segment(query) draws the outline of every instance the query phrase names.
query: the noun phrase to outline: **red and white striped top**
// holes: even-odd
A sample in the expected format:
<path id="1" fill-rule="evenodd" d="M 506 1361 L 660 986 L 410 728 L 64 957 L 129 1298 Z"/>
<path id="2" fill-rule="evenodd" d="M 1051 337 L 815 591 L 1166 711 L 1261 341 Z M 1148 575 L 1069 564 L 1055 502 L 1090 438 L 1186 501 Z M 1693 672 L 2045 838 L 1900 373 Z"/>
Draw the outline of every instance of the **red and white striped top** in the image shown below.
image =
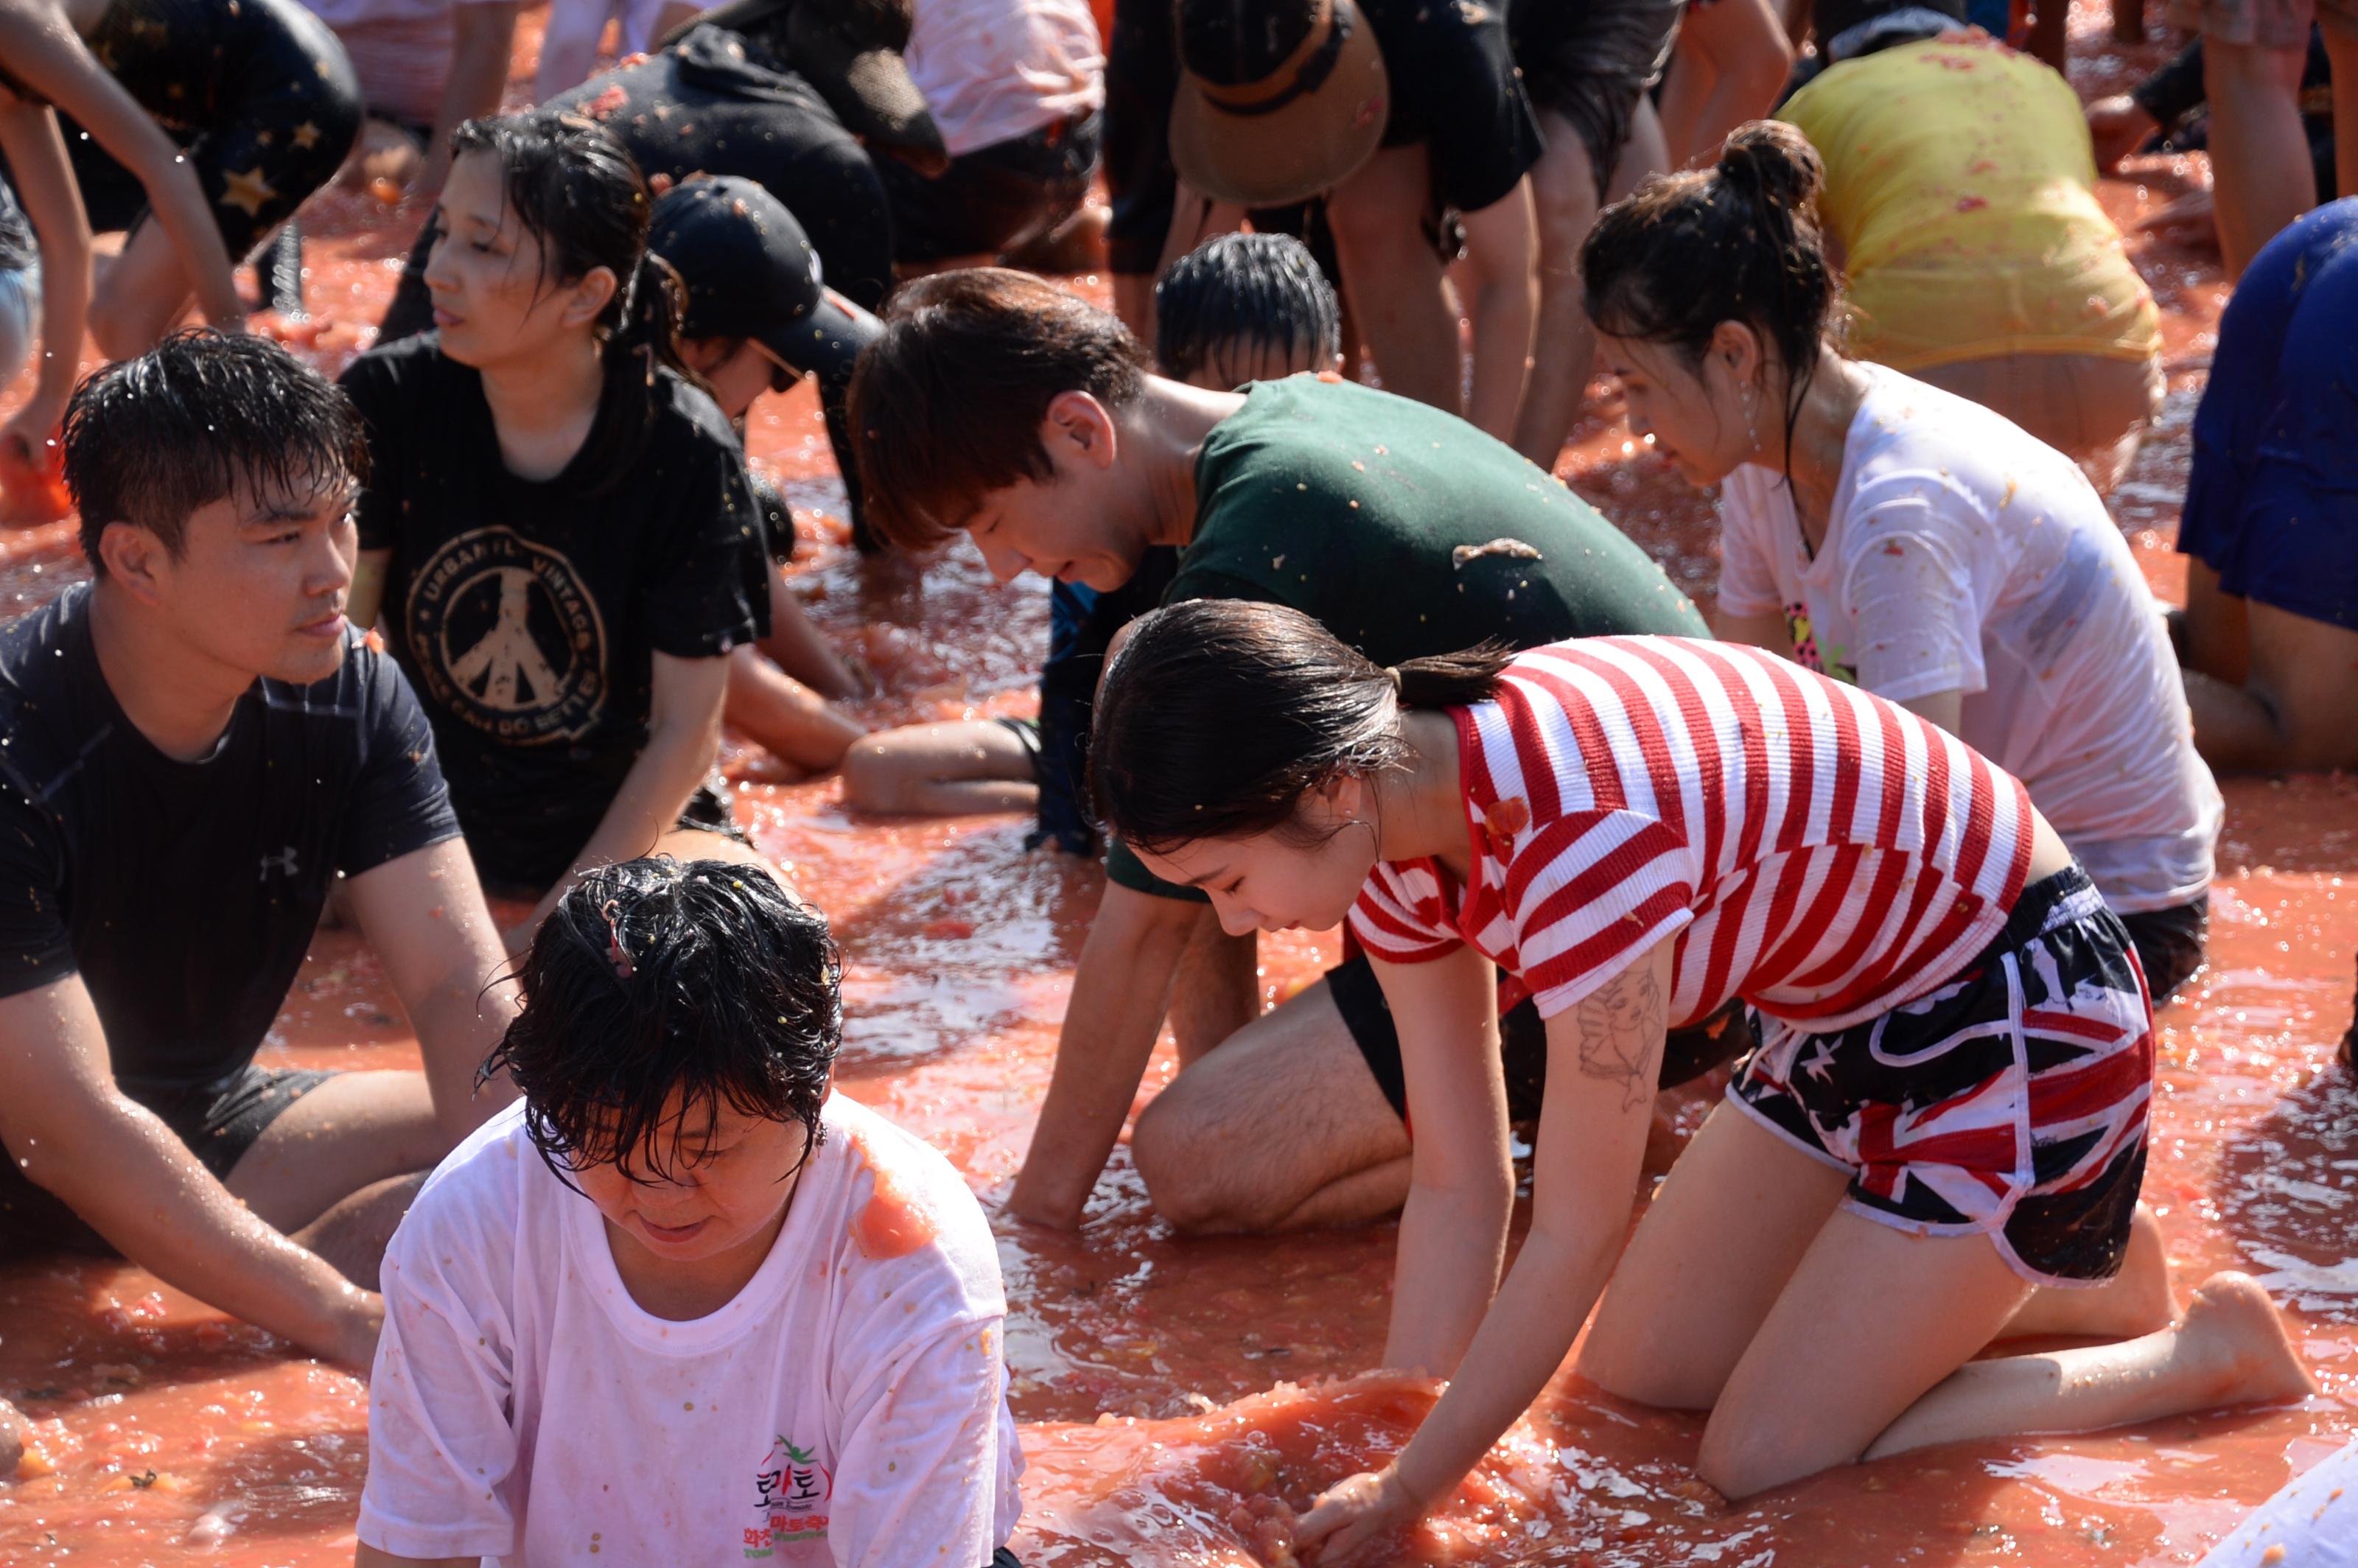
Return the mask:
<path id="1" fill-rule="evenodd" d="M 1350 914 L 1350 929 L 1371 955 L 1399 964 L 1435 959 L 1467 943 L 1499 965 L 1549 1018 L 1574 1005 L 1675 933 L 1671 1024 L 1693 1022 L 1737 994 L 1765 1013 L 1826 1032 L 1872 1019 L 1944 983 L 1998 932 L 2026 882 L 2034 818 L 2024 786 L 1949 734 L 1898 707 L 1754 648 L 1692 640 L 1640 636 L 1586 639 L 1525 651 L 1509 667 L 1496 699 L 1455 710 L 1474 876 L 1466 891 L 1433 860 L 1379 863 Z"/>

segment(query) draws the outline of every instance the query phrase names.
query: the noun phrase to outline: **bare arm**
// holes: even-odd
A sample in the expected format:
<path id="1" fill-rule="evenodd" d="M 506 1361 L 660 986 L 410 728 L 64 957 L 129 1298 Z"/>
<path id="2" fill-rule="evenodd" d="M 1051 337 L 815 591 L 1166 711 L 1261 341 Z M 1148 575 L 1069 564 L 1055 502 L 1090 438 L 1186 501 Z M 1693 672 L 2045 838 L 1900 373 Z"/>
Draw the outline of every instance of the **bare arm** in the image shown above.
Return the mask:
<path id="1" fill-rule="evenodd" d="M 438 195 L 446 180 L 452 157 L 451 137 L 466 120 L 497 114 L 506 85 L 518 6 L 516 0 L 482 0 L 455 6 L 450 69 L 430 135 L 426 162 L 414 193 L 430 200 Z"/>
<path id="2" fill-rule="evenodd" d="M 0 1077 L 9 1087 L 0 1098 L 0 1135 L 27 1177 L 64 1202 L 131 1260 L 206 1303 L 351 1367 L 366 1368 L 373 1354 L 383 1308 L 379 1298 L 349 1283 L 326 1261 L 286 1238 L 242 1205 L 157 1116 L 122 1093 L 114 1080 L 103 1028 L 81 979 L 72 977 L 0 1000 Z"/>
<path id="3" fill-rule="evenodd" d="M 1961 730 L 1963 693 L 1959 690 L 1952 689 L 1901 701 L 1897 704 L 1953 735 Z"/>
<path id="4" fill-rule="evenodd" d="M 243 330 L 245 309 L 233 284 L 233 263 L 192 166 L 157 123 L 99 63 L 57 13 L 56 20 L 0 10 L 0 54 L 8 59 L 11 71 L 84 127 L 102 147 L 141 181 L 155 216 L 174 242 L 201 308 L 211 324 L 228 331 Z"/>
<path id="5" fill-rule="evenodd" d="M 58 427 L 77 378 L 92 279 L 92 232 L 57 121 L 49 110 L 0 92 L 0 148 L 10 167 L 12 179 L 39 245 L 43 311 L 41 352 L 34 392 L 25 406 L 0 429 L 0 439 L 20 445 L 19 460 L 37 462 L 44 444 Z"/>
<path id="6" fill-rule="evenodd" d="M 1444 1396 L 1392 1465 L 1379 1473 L 1354 1477 L 1327 1492 L 1297 1530 L 1297 1544 L 1325 1543 L 1314 1562 L 1341 1562 L 1383 1533 L 1411 1522 L 1448 1492 L 1530 1406 L 1563 1361 L 1618 1260 L 1642 1162 L 1666 1026 L 1671 943 L 1665 941 L 1580 1005 L 1548 1022 L 1549 1082 L 1536 1147 L 1532 1223 L 1527 1238 Z M 1404 1057 L 1412 1048 L 1404 1020 Z"/>
<path id="7" fill-rule="evenodd" d="M 1059 1041 L 1052 1078 L 1024 1163 L 1008 1202 L 1009 1211 L 1024 1219 L 1068 1229 L 1078 1226 L 1088 1197 L 1116 1141 L 1144 1075 L 1170 1003 L 1173 979 L 1202 905 L 1109 884 L 1084 946 Z"/>
<path id="8" fill-rule="evenodd" d="M 1471 423 L 1500 440 L 1511 440 L 1531 353 L 1538 305 L 1538 238 L 1530 178 L 1526 176 L 1506 197 L 1479 211 L 1462 215 L 1466 238 L 1466 272 L 1472 284 L 1467 303 L 1472 322 L 1471 389 L 1466 416 Z"/>
<path id="9" fill-rule="evenodd" d="M 1720 640 L 1758 647 L 1790 659 L 1794 654 L 1790 628 L 1782 613 L 1774 611 L 1755 614 L 1734 614 L 1714 608 L 1707 618 L 1714 636 Z"/>
<path id="10" fill-rule="evenodd" d="M 517 1010 L 514 987 L 499 978 L 507 959 L 463 840 L 454 838 L 395 859 L 350 880 L 351 897 L 364 934 L 382 959 L 417 1034 L 438 1121 L 452 1146 L 516 1095 L 504 1076 L 476 1092 L 476 1075 Z"/>
<path id="11" fill-rule="evenodd" d="M 1499 1071 L 1495 970 L 1488 960 L 1470 947 L 1429 963 L 1397 965 L 1370 959 L 1398 1027 L 1410 1119 L 1414 1130 L 1411 1185 L 1400 1222 L 1390 1325 L 1384 1358 L 1386 1366 L 1450 1377 L 1489 1307 L 1502 1263 L 1514 1196 L 1504 1084 Z"/>
<path id="12" fill-rule="evenodd" d="M 551 888 L 533 912 L 525 928 L 527 935 L 555 906 L 582 869 L 633 860 L 649 853 L 660 837 L 674 827 L 684 806 L 712 767 L 719 741 L 729 665 L 727 657 L 687 658 L 654 653 L 649 738 L 593 835 L 574 860 L 575 871 Z"/>

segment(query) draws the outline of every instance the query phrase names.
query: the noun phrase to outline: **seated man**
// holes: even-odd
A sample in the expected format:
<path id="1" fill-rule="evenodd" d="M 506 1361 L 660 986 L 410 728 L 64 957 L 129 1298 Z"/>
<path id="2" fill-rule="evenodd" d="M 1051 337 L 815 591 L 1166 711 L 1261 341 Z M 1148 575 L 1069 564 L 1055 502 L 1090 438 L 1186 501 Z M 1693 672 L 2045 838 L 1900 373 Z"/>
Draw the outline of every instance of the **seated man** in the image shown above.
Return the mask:
<path id="1" fill-rule="evenodd" d="M 1108 643 L 1121 625 L 1158 603 L 1175 573 L 1175 551 L 1156 547 L 1121 589 L 1103 594 L 1082 583 L 1059 580 L 1052 584 L 1049 657 L 1041 676 L 1039 719 L 1006 719 L 913 724 L 873 735 L 853 746 L 844 760 L 844 799 L 853 809 L 882 814 L 945 815 L 1035 809 L 1039 824 L 1029 843 L 1053 842 L 1072 853 L 1096 855 L 1097 836 L 1081 806 L 1079 789 L 1093 694 Z M 1284 234 L 1230 234 L 1213 240 L 1174 264 L 1155 288 L 1157 374 L 1215 392 L 1308 371 L 1334 372 L 1340 362 L 1339 308 L 1334 292 L 1301 242 Z"/>
<path id="2" fill-rule="evenodd" d="M 319 374 L 265 339 L 193 331 L 96 373 L 78 390 L 66 419 L 65 462 L 94 578 L 0 633 L 0 1036 L 10 1091 L 0 1098 L 0 1257 L 49 1249 L 114 1249 L 188 1293 L 352 1367 L 369 1365 L 382 1309 L 374 1291 L 384 1245 L 424 1171 L 509 1096 L 503 1083 L 478 1091 L 477 1073 L 514 1011 L 506 989 L 485 988 L 504 958 L 448 799 L 425 718 L 394 663 L 349 627 L 342 612 L 354 571 L 353 488 L 365 451 L 352 407 Z M 426 1070 L 330 1073 L 264 1068 L 254 1062 L 339 881 L 419 1037 Z"/>
<path id="3" fill-rule="evenodd" d="M 2198 750 L 2216 770 L 2327 770 L 2358 766 L 2358 700 L 2349 676 L 2358 657 L 2358 447 L 2345 382 L 2358 314 L 2358 199 L 2342 200 L 2302 217 L 2259 253 L 2223 313 L 2211 376 L 2195 417 L 2192 463 L 2178 547 L 2190 558 L 2182 654 Z"/>
<path id="4" fill-rule="evenodd" d="M 839 961 L 825 918 L 742 864 L 650 859 L 597 869 L 570 892 L 538 933 L 521 971 L 523 1008 L 494 1058 L 514 1075 L 524 1101 L 481 1130 L 432 1175 L 393 1244 L 371 1412 L 369 1471 L 357 1528 L 360 1568 L 604 1561 L 647 1565 L 757 1558 L 875 1568 L 1007 1568 L 1022 1461 L 1007 1398 L 1001 1331 L 1007 1307 L 992 1236 L 963 1179 L 940 1155 L 850 1099 L 828 1092 L 842 1022 Z"/>
<path id="5" fill-rule="evenodd" d="M 1560 484 L 1458 417 L 1332 376 L 1297 376 L 1217 393 L 1146 373 L 1142 351 L 1118 320 L 1038 279 L 1009 271 L 946 273 L 903 287 L 854 374 L 851 398 L 856 450 L 880 528 L 903 547 L 922 547 L 967 531 L 1002 581 L 1026 571 L 1118 593 L 1156 547 L 1181 552 L 1165 600 L 1256 598 L 1302 608 L 1383 664 L 1501 637 L 1520 647 L 1567 636 L 1634 631 L 1705 635 L 1696 611 L 1633 543 Z M 1174 997 L 1181 953 L 1219 930 L 1205 895 L 1159 882 L 1117 847 L 1104 898 L 1080 960 L 1050 1089 L 1011 1205 L 1021 1217 L 1076 1225 L 1141 1083 L 1166 1012 L 1183 1005 L 1195 1023 L 1180 1041 L 1183 1072 L 1141 1117 L 1133 1149 L 1158 1209 L 1176 1226 L 1204 1231 L 1304 1227 L 1361 1220 L 1396 1208 L 1408 1184 L 1409 1148 L 1398 1037 L 1366 958 L 1358 957 L 1260 1019 L 1251 962 L 1216 962 L 1222 990 Z M 1544 1032 L 1519 992 L 1503 1000 L 1510 1108 L 1531 1115 L 1544 1070 Z M 1663 1078 L 1675 1083 L 1733 1053 L 1743 1032 L 1718 1019 L 1673 1041 Z"/>

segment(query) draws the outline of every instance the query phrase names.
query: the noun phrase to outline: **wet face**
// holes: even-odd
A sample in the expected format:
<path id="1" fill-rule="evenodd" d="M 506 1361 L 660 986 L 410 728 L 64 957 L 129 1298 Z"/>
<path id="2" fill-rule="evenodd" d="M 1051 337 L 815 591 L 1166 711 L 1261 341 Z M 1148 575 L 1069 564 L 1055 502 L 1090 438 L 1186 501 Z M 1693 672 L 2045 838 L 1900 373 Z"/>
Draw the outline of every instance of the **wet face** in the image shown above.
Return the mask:
<path id="1" fill-rule="evenodd" d="M 799 376 L 753 339 L 706 338 L 681 341 L 682 358 L 706 380 L 725 416 L 733 421 L 742 419 L 762 394 L 789 391 Z"/>
<path id="2" fill-rule="evenodd" d="M 300 685 L 332 676 L 344 658 L 345 608 L 358 552 L 352 483 L 340 474 L 334 481 L 290 493 L 263 494 L 245 486 L 190 514 L 177 559 L 150 531 L 124 522 L 110 524 L 102 546 L 110 577 L 164 617 L 189 653 L 232 669 Z"/>
<path id="3" fill-rule="evenodd" d="M 1776 439 L 1776 407 L 1758 385 L 1759 357 L 1750 328 L 1725 322 L 1710 348 L 1697 363 L 1672 346 L 1597 334 L 1599 362 L 1620 381 L 1625 394 L 1627 425 L 1633 438 L 1648 442 L 1690 482 L 1704 487 L 1720 482 L 1736 468 L 1759 455 L 1760 443 Z"/>
<path id="4" fill-rule="evenodd" d="M 618 285 L 613 272 L 602 265 L 570 282 L 548 277 L 543 245 L 520 222 L 508 205 L 501 164 L 489 151 L 474 151 L 455 159 L 438 208 L 438 235 L 429 253 L 425 276 L 443 351 L 457 362 L 479 368 L 536 357 L 566 338 L 590 331 Z"/>
<path id="5" fill-rule="evenodd" d="M 625 1160 L 608 1159 L 574 1169 L 574 1182 L 620 1236 L 661 1261 L 676 1264 L 704 1262 L 757 1246 L 766 1250 L 795 1184 L 788 1176 L 804 1155 L 805 1130 L 799 1123 L 753 1117 L 727 1106 L 698 1104 L 681 1117 L 679 1095 L 675 1091 L 657 1136 L 667 1141 L 658 1172 L 644 1149 Z"/>
<path id="6" fill-rule="evenodd" d="M 1357 780 L 1347 780 L 1341 787 L 1305 797 L 1292 830 L 1188 842 L 1157 852 L 1132 846 L 1141 863 L 1159 879 L 1203 889 L 1228 933 L 1332 928 L 1344 920 L 1377 861 L 1377 835 L 1365 811 L 1366 795 Z"/>
<path id="7" fill-rule="evenodd" d="M 1120 434 L 1110 413 L 1091 395 L 1067 392 L 1052 402 L 1042 425 L 1042 440 L 1054 471 L 1046 480 L 1023 479 L 986 493 L 962 523 L 999 581 L 1011 581 L 1027 570 L 1045 578 L 1083 583 L 1100 591 L 1118 589 L 1132 577 L 1150 540 L 1152 511 L 1121 462 Z"/>

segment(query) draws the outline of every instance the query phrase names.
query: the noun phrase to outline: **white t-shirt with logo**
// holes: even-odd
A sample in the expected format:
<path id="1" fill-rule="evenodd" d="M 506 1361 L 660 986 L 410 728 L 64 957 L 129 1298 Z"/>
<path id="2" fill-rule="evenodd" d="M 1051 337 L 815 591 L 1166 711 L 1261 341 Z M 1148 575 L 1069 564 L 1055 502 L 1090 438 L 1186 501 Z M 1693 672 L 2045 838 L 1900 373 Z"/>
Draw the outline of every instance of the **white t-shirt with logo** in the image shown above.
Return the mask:
<path id="1" fill-rule="evenodd" d="M 700 1320 L 671 1322 L 643 1312 L 621 1282 L 600 1212 L 544 1164 L 514 1105 L 470 1137 L 431 1176 L 388 1248 L 383 1278 L 386 1316 L 371 1389 L 371 1457 L 358 1527 L 360 1541 L 400 1557 L 480 1557 L 507 1565 L 860 1565 L 864 1568 L 981 1568 L 1016 1526 L 1022 1461 L 1006 1397 L 1001 1334 L 1006 1305 L 993 1238 L 973 1196 L 946 1160 L 855 1102 L 835 1096 L 822 1115 L 827 1138 L 803 1170 L 782 1232 L 754 1278 L 725 1306 Z M 854 1232 L 878 1184 L 871 1162 L 936 1233 L 902 1255 L 870 1259 Z"/>
<path id="2" fill-rule="evenodd" d="M 915 0 L 910 39 L 903 58 L 952 155 L 962 156 L 1100 108 L 1104 102 L 1104 51 L 1087 0 Z"/>
<path id="3" fill-rule="evenodd" d="M 1872 384 L 1850 427 L 1825 539 L 1813 559 L 1806 549 L 1784 476 L 1757 464 L 1738 467 L 1724 483 L 1721 609 L 1735 615 L 1784 613 L 1799 661 L 1895 702 L 1962 691 L 1961 740 L 2015 775 L 2119 914 L 2185 904 L 2207 890 L 2223 806 L 2209 770 L 2193 750 L 2190 713 L 2159 610 L 2123 536 L 2082 473 L 2070 460 L 1983 406 L 1875 364 L 1859 364 Z"/>

